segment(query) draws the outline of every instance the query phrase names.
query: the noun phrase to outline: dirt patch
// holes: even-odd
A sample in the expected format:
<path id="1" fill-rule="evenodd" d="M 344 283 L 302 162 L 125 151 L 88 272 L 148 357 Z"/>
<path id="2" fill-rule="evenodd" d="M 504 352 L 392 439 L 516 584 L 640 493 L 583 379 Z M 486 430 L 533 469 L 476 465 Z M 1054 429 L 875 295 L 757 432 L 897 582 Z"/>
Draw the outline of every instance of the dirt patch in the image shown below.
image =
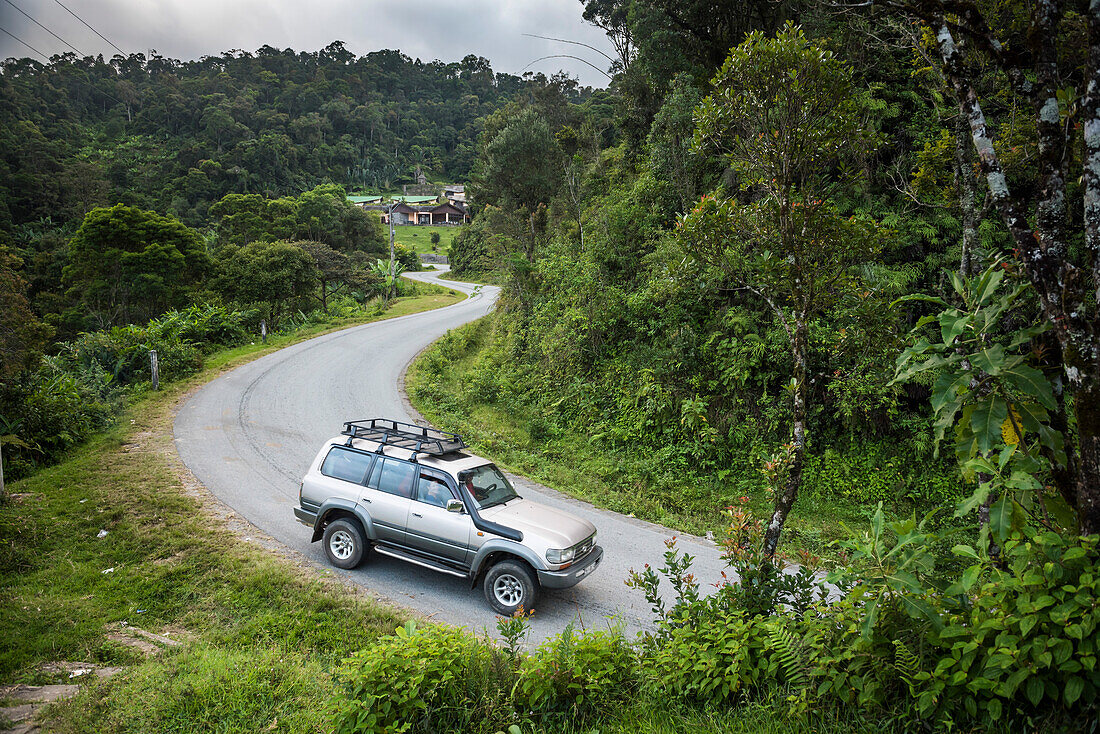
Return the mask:
<path id="1" fill-rule="evenodd" d="M 0 732 L 7 734 L 29 734 L 40 731 L 35 719 L 38 711 L 44 706 L 73 696 L 80 690 L 79 682 L 38 686 L 16 685 L 0 687 L 0 699 L 9 705 L 0 706 Z M 44 663 L 39 669 L 42 673 L 75 681 L 94 679 L 106 679 L 122 671 L 120 667 L 97 666 L 92 664 L 66 661 Z"/>
<path id="2" fill-rule="evenodd" d="M 107 634 L 108 639 L 118 643 L 138 650 L 146 655 L 157 655 L 163 648 L 180 646 L 181 642 L 164 635 L 153 633 L 140 628 L 123 624 Z"/>

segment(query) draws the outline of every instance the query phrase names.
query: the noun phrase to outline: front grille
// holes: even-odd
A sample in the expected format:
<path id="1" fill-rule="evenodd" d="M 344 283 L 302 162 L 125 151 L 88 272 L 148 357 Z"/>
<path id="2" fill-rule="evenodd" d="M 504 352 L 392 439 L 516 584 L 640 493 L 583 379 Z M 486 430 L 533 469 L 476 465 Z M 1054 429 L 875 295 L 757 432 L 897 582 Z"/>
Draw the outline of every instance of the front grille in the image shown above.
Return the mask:
<path id="1" fill-rule="evenodd" d="M 576 546 L 576 552 L 574 556 L 574 562 L 586 556 L 595 546 L 595 534 Z"/>

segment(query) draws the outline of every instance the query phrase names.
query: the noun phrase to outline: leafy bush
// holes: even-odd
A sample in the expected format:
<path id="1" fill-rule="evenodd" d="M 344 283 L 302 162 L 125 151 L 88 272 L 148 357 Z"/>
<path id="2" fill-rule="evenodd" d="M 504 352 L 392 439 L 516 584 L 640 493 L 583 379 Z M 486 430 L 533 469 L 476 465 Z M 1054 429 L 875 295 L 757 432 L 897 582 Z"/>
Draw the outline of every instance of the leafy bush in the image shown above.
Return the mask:
<path id="1" fill-rule="evenodd" d="M 112 377 L 96 364 L 76 370 L 63 360 L 55 357 L 44 357 L 36 370 L 0 386 L 0 436 L 2 436 L 6 479 L 13 480 L 27 476 L 38 467 L 55 461 L 60 454 L 109 424 L 121 406 L 121 397 L 112 386 Z"/>
<path id="2" fill-rule="evenodd" d="M 726 608 L 715 596 L 697 602 L 667 620 L 666 634 L 645 658 L 648 680 L 657 693 L 696 703 L 733 701 L 747 690 L 758 688 L 766 680 L 768 667 L 766 623 L 748 615 L 742 610 Z"/>
<path id="3" fill-rule="evenodd" d="M 575 633 L 571 624 L 562 633 L 540 645 L 536 652 L 522 660 L 514 693 L 515 706 L 523 712 L 550 718 L 566 718 L 576 721 L 608 716 L 614 707 L 630 700 L 635 689 L 637 659 L 634 651 L 618 631 L 594 631 Z"/>
<path id="4" fill-rule="evenodd" d="M 62 346 L 61 354 L 79 368 L 89 369 L 96 366 L 109 374 L 116 385 L 124 386 L 151 379 L 150 350 L 157 350 L 160 380 L 167 382 L 191 374 L 202 367 L 202 358 L 198 348 L 182 340 L 176 335 L 167 333 L 157 334 L 155 330 L 133 326 L 124 326 L 104 331 L 84 333 Z"/>
<path id="5" fill-rule="evenodd" d="M 435 625 L 418 629 L 411 621 L 404 627 L 351 657 L 338 674 L 346 689 L 345 695 L 337 700 L 334 730 L 340 734 L 356 732 L 457 731 L 494 730 L 507 724 L 510 707 L 507 702 L 514 674 L 511 664 L 500 651 L 479 641 L 463 631 Z"/>
<path id="6" fill-rule="evenodd" d="M 186 309 L 169 312 L 148 323 L 147 330 L 151 339 L 172 339 L 197 346 L 207 352 L 213 347 L 234 346 L 248 341 L 256 332 L 253 323 L 258 317 L 258 312 L 231 310 L 219 305 L 194 305 Z"/>

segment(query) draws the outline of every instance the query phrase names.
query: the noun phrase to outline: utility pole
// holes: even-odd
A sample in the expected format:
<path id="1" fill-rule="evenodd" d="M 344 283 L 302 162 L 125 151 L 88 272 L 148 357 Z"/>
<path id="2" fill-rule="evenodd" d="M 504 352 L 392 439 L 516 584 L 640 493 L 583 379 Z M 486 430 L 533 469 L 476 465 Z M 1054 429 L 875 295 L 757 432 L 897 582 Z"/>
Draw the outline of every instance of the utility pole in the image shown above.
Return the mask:
<path id="1" fill-rule="evenodd" d="M 394 232 L 393 211 L 397 204 L 396 200 L 391 203 L 388 216 L 389 236 L 389 284 L 388 288 L 389 298 L 392 299 L 393 295 L 393 289 L 395 285 L 395 270 L 394 247 Z"/>

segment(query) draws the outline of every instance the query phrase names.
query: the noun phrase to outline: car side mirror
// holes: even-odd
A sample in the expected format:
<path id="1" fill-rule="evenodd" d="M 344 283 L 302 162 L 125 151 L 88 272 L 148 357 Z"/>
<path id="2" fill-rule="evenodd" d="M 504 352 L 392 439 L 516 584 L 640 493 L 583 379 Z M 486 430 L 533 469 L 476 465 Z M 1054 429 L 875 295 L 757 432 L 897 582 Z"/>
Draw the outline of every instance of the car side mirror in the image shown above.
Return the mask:
<path id="1" fill-rule="evenodd" d="M 457 499 L 451 499 L 447 501 L 445 509 L 449 512 L 460 514 L 465 513 L 465 508 L 463 502 Z"/>

